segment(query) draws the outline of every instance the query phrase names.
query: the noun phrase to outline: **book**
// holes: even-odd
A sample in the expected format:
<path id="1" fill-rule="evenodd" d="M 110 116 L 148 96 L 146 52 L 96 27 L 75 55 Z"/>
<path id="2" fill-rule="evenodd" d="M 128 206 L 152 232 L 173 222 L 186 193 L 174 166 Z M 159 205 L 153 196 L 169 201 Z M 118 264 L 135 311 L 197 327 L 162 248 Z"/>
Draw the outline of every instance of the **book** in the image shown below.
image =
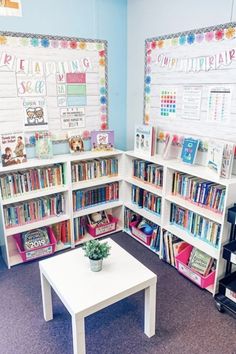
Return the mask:
<path id="1" fill-rule="evenodd" d="M 221 173 L 224 148 L 224 143 L 216 141 L 209 141 L 208 148 L 207 162 L 207 166 L 215 172 L 216 172 L 219 177 Z"/>
<path id="2" fill-rule="evenodd" d="M 35 147 L 36 157 L 42 159 L 48 159 L 52 158 L 53 154 L 53 150 L 51 137 L 51 133 L 49 131 L 45 131 L 43 132 L 36 132 L 35 135 Z"/>
<path id="3" fill-rule="evenodd" d="M 164 143 L 164 147 L 162 153 L 163 160 L 164 159 L 169 159 L 170 157 L 170 153 L 172 145 L 173 137 L 170 133 L 169 135 L 167 135 Z"/>
<path id="4" fill-rule="evenodd" d="M 235 145 L 232 143 L 228 143 L 224 145 L 224 149 L 223 154 L 222 163 L 220 176 L 223 178 L 230 178 L 232 173 L 233 166 L 234 156 Z"/>
<path id="5" fill-rule="evenodd" d="M 213 264 L 214 259 L 202 251 L 194 247 L 191 252 L 188 264 L 189 267 L 204 276 L 207 276 L 209 273 Z"/>
<path id="6" fill-rule="evenodd" d="M 68 132 L 68 141 L 69 145 L 70 153 L 75 154 L 73 153 L 83 152 L 84 150 L 84 144 L 83 140 L 82 135 Z"/>
<path id="7" fill-rule="evenodd" d="M 22 233 L 22 241 L 24 249 L 25 250 L 31 250 L 33 249 L 42 247 L 47 245 L 50 244 L 50 239 L 46 228 L 40 228 L 42 229 L 37 229 Z"/>
<path id="8" fill-rule="evenodd" d="M 1 137 L 0 148 L 1 146 L 1 156 L 2 164 L 3 166 L 7 166 L 17 164 L 19 164 L 27 161 L 27 157 L 25 148 L 24 135 L 24 134 L 20 132 L 21 133 L 16 133 L 2 134 Z"/>
<path id="9" fill-rule="evenodd" d="M 109 151 L 114 150 L 114 130 L 103 130 L 99 131 L 93 130 L 95 131 L 91 131 L 91 150 L 94 151 Z"/>
<path id="10" fill-rule="evenodd" d="M 184 163 L 193 164 L 195 163 L 195 161 L 198 149 L 199 143 L 200 142 L 199 139 L 187 138 L 185 138 L 183 144 L 181 154 L 181 158 Z"/>
<path id="11" fill-rule="evenodd" d="M 134 151 L 142 154 L 146 156 L 152 156 L 155 154 L 156 142 L 156 138 L 155 129 L 153 126 L 143 125 L 139 125 L 135 127 L 134 146 Z"/>

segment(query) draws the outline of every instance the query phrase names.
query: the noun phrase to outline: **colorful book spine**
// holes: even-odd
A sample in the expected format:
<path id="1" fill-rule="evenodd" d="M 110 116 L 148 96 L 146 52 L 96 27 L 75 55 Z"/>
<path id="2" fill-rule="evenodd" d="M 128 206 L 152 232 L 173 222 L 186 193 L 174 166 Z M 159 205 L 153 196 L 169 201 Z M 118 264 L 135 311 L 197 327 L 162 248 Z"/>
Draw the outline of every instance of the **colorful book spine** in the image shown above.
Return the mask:
<path id="1" fill-rule="evenodd" d="M 160 188 L 163 184 L 163 169 L 162 167 L 152 163 L 142 160 L 136 159 L 134 160 L 133 161 L 133 176 L 145 182 L 153 185 Z"/>
<path id="2" fill-rule="evenodd" d="M 118 181 L 113 183 L 107 184 L 103 186 L 91 189 L 78 190 L 74 192 L 73 193 L 73 210 L 76 211 L 80 210 L 84 208 L 92 206 L 98 204 L 105 203 L 117 200 L 119 199 L 119 185 Z"/>
<path id="3" fill-rule="evenodd" d="M 137 205 L 141 208 L 145 208 L 149 211 L 153 212 L 158 215 L 162 214 L 161 213 L 161 197 L 158 196 L 148 191 L 142 189 L 142 188 L 132 185 L 131 199 L 133 203 Z"/>
<path id="4" fill-rule="evenodd" d="M 85 216 L 81 216 L 83 217 L 75 218 L 74 221 L 74 234 L 75 242 L 77 242 L 81 240 L 86 235 L 86 231 L 87 217 Z"/>
<path id="5" fill-rule="evenodd" d="M 57 241 L 57 244 L 64 243 L 71 243 L 71 234 L 70 225 L 70 221 L 68 220 L 69 221 L 65 221 L 58 223 L 54 224 L 50 226 L 52 229 Z"/>
<path id="6" fill-rule="evenodd" d="M 73 183 L 77 182 L 104 177 L 110 177 L 117 176 L 118 174 L 118 159 L 114 158 L 102 158 L 100 159 L 96 159 L 88 161 L 83 161 L 75 163 L 74 162 L 71 169 L 72 177 L 72 181 Z"/>
<path id="7" fill-rule="evenodd" d="M 175 225 L 184 229 L 188 232 L 193 236 L 201 239 L 209 243 L 215 247 L 218 247 L 221 229 L 221 225 L 202 216 L 191 211 L 181 207 L 175 204 L 171 204 L 171 213 L 170 222 Z"/>

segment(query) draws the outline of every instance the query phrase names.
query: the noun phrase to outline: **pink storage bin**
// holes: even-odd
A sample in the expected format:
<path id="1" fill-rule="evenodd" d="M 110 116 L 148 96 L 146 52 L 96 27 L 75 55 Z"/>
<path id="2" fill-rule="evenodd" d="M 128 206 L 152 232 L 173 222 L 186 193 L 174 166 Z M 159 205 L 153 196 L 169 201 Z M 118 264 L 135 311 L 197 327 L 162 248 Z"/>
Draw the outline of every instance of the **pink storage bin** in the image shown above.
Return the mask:
<path id="1" fill-rule="evenodd" d="M 94 237 L 98 237 L 102 235 L 104 235 L 108 233 L 116 230 L 118 219 L 109 214 L 107 215 L 110 222 L 106 224 L 101 224 L 98 226 L 94 227 L 89 224 L 87 224 L 87 230 L 90 235 Z"/>
<path id="2" fill-rule="evenodd" d="M 21 234 L 17 234 L 13 236 L 16 242 L 16 245 L 19 253 L 23 261 L 24 262 L 25 262 L 38 258 L 52 254 L 55 252 L 56 243 L 57 241 L 54 234 L 52 229 L 49 227 L 47 227 L 47 231 L 50 239 L 50 243 L 47 245 L 43 246 L 39 248 L 35 248 L 30 250 L 24 250 Z"/>
<path id="3" fill-rule="evenodd" d="M 140 230 L 136 227 L 140 221 L 139 219 L 139 221 L 135 221 L 130 223 L 131 231 L 132 235 L 134 236 L 149 246 L 151 242 L 152 235 L 147 235 Z"/>
<path id="4" fill-rule="evenodd" d="M 193 246 L 189 245 L 181 252 L 175 257 L 176 262 L 176 266 L 179 272 L 192 281 L 200 287 L 202 288 L 206 288 L 213 284 L 215 279 L 215 271 L 212 272 L 205 277 L 191 269 L 187 264 L 192 250 Z"/>

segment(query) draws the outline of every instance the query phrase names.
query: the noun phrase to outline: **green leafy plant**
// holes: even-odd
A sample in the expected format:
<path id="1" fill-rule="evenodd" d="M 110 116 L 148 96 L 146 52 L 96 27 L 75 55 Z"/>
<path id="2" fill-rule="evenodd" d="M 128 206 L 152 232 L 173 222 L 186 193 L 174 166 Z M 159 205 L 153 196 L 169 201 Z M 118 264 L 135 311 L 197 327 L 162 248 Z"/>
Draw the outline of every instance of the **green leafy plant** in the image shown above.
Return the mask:
<path id="1" fill-rule="evenodd" d="M 97 240 L 90 240 L 83 245 L 82 248 L 85 252 L 85 256 L 93 260 L 98 260 L 103 259 L 108 257 L 110 253 L 109 252 L 111 248 L 112 247 L 108 245 L 108 242 L 100 242 Z"/>

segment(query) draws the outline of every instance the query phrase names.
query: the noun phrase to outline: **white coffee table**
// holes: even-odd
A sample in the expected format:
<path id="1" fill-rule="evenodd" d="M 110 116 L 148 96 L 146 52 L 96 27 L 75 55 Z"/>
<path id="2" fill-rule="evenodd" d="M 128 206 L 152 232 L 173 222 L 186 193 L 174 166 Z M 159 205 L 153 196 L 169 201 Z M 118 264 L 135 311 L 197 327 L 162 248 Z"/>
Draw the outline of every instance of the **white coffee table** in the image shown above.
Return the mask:
<path id="1" fill-rule="evenodd" d="M 83 250 L 80 248 L 39 262 L 41 281 L 42 296 L 44 317 L 46 321 L 53 320 L 53 315 L 51 289 L 52 287 L 72 316 L 72 329 L 74 354 L 83 354 L 86 352 L 85 345 L 85 338 L 84 321 L 85 317 L 141 290 L 145 289 L 145 303 L 144 332 L 148 337 L 152 337 L 155 333 L 156 303 L 156 286 L 157 278 L 155 274 L 138 261 L 111 239 L 107 239 L 111 247 L 111 255 L 103 261 L 103 267 L 102 271 L 96 273 L 91 271 L 89 267 L 89 260 L 85 258 Z"/>

